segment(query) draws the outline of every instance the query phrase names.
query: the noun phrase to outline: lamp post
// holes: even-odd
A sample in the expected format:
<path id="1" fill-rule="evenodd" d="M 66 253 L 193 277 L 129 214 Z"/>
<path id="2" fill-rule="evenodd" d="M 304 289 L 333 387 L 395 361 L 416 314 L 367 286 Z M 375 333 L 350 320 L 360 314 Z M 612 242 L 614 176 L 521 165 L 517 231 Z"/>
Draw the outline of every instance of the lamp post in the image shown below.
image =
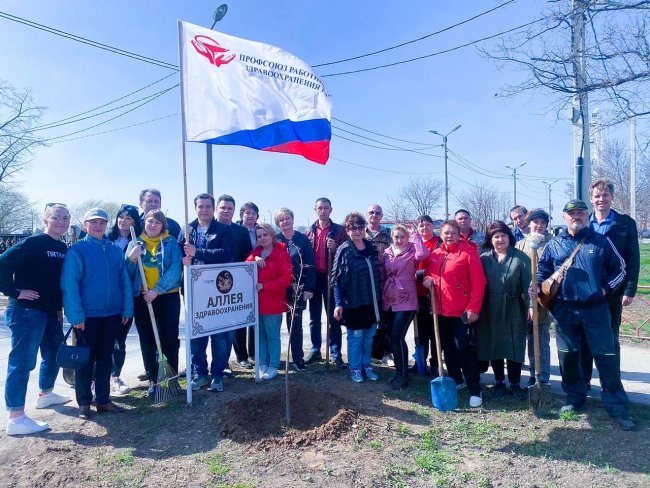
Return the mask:
<path id="1" fill-rule="evenodd" d="M 448 157 L 447 140 L 449 135 L 463 126 L 459 124 L 453 128 L 446 134 L 442 134 L 435 130 L 429 130 L 430 133 L 441 136 L 443 140 L 444 150 L 444 163 L 445 185 L 445 220 L 449 220 L 449 195 L 448 172 Z"/>
<path id="2" fill-rule="evenodd" d="M 552 218 L 553 220 L 552 214 L 553 210 L 552 201 L 552 192 L 551 188 L 553 184 L 557 183 L 559 180 L 555 180 L 555 181 L 548 183 L 550 182 L 541 182 L 547 187 L 548 197 L 548 206 L 549 220 L 550 220 L 549 224 L 549 228 L 553 227 L 552 226 Z"/>
<path id="3" fill-rule="evenodd" d="M 516 176 L 517 170 L 518 169 L 522 167 L 526 164 L 528 163 L 525 162 L 516 167 L 512 167 L 509 165 L 505 165 L 505 167 L 513 170 L 514 195 L 514 206 L 518 205 L 517 204 L 517 180 Z"/>
<path id="4" fill-rule="evenodd" d="M 208 143 L 206 146 L 206 163 L 207 193 L 213 196 L 213 162 L 212 145 Z M 223 19 L 223 18 L 227 12 L 228 8 L 226 4 L 221 4 L 215 11 L 213 15 L 213 23 L 211 29 L 215 27 L 216 23 Z"/>

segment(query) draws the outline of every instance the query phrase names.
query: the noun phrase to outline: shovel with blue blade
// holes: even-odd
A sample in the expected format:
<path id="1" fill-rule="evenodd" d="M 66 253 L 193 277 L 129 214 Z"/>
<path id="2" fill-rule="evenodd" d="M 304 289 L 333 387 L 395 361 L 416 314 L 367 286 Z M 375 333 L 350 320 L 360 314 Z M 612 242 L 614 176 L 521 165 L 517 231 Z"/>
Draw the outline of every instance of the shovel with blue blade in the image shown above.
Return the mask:
<path id="1" fill-rule="evenodd" d="M 453 379 L 446 376 L 443 367 L 439 327 L 436 302 L 435 293 L 435 286 L 433 286 L 431 292 L 431 303 L 434 325 L 434 331 L 436 343 L 436 350 L 438 362 L 438 372 L 439 376 L 430 382 L 431 388 L 431 394 L 433 407 L 441 411 L 454 411 L 457 406 L 457 394 L 456 383 Z"/>

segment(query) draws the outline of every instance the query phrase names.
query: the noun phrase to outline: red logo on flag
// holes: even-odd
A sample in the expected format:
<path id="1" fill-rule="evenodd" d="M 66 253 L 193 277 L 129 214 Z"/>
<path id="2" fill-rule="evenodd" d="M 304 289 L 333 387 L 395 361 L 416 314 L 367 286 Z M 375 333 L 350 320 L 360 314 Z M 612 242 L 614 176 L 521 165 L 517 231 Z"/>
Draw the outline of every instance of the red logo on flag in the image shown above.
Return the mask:
<path id="1" fill-rule="evenodd" d="M 221 47 L 218 42 L 208 36 L 200 35 L 196 35 L 191 43 L 197 52 L 208 59 L 210 63 L 218 67 L 229 63 L 237 56 L 234 54 L 227 56 L 228 49 Z"/>

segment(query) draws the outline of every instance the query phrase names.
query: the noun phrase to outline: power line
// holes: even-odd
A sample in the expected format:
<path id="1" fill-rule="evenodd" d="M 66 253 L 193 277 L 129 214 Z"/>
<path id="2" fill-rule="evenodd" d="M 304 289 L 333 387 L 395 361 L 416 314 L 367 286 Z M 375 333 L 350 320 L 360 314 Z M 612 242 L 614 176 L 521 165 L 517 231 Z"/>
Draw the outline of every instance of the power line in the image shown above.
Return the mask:
<path id="1" fill-rule="evenodd" d="M 434 36 L 445 32 L 479 18 L 514 2 L 516 0 L 509 0 L 491 9 L 482 12 L 474 16 L 457 23 L 418 38 L 379 50 L 364 54 L 344 59 L 313 65 L 313 67 L 318 67 L 327 66 L 368 57 L 402 47 L 410 44 L 415 43 Z"/>
<path id="2" fill-rule="evenodd" d="M 57 29 L 4 12 L 0 11 L 0 17 L 62 37 L 94 47 L 127 57 L 152 64 L 160 67 L 177 71 L 179 66 L 146 56 L 102 43 Z"/>
<path id="3" fill-rule="evenodd" d="M 112 121 L 129 113 L 153 101 L 166 93 L 170 91 L 176 87 L 171 87 L 156 95 L 152 97 L 138 105 L 124 112 L 106 120 L 99 123 L 70 133 L 55 137 L 50 138 L 45 140 L 44 142 L 49 142 L 69 137 L 89 130 Z"/>
<path id="4" fill-rule="evenodd" d="M 440 156 L 421 152 L 417 150 L 412 150 L 404 148 L 400 148 L 394 147 L 396 148 L 377 146 L 373 145 L 354 140 L 343 136 L 342 135 L 333 133 L 333 136 L 353 143 L 373 148 L 385 150 L 390 151 L 395 151 L 410 152 L 421 155 L 430 157 L 441 158 L 444 156 Z"/>
<path id="5" fill-rule="evenodd" d="M 47 128 L 50 126 L 71 120 L 104 108 L 129 97 L 161 82 L 170 77 L 175 75 L 177 73 L 170 73 L 162 78 L 136 90 L 105 103 L 101 105 L 77 114 L 68 117 L 60 120 L 45 124 L 41 126 L 36 127 L 31 130 L 39 130 Z"/>
<path id="6" fill-rule="evenodd" d="M 364 72 L 391 67 L 424 59 L 447 53 L 497 37 L 529 26 L 544 20 L 544 18 L 540 18 L 528 23 L 488 36 L 451 48 L 433 53 L 392 63 L 361 69 L 321 75 L 322 78 L 329 77 L 340 76 Z"/>
<path id="7" fill-rule="evenodd" d="M 413 149 L 405 148 L 387 143 L 361 135 L 351 131 L 346 130 L 336 126 L 332 125 L 332 129 L 333 128 L 346 133 L 353 135 L 357 137 L 379 143 L 394 148 L 407 151 L 414 151 L 418 152 L 430 149 L 437 147 L 440 147 L 440 145 L 430 145 L 427 147 L 419 149 Z"/>
<path id="8" fill-rule="evenodd" d="M 444 172 L 408 172 L 392 170 L 384 169 L 370 166 L 345 160 L 331 156 L 330 159 L 332 159 L 346 164 L 364 168 L 380 172 L 384 172 L 393 174 L 410 175 L 428 175 L 441 174 Z"/>
<path id="9" fill-rule="evenodd" d="M 91 115 L 85 117 L 77 118 L 73 120 L 61 121 L 57 123 L 53 123 L 27 130 L 23 132 L 32 132 L 51 129 L 58 127 L 75 123 L 112 112 L 135 104 L 150 99 L 154 99 L 163 94 L 179 86 L 177 83 L 176 85 L 147 96 L 107 110 Z M 89 113 L 90 111 L 85 112 Z"/>
<path id="10" fill-rule="evenodd" d="M 165 116 L 160 117 L 137 123 L 113 129 L 81 136 L 58 140 L 54 144 L 92 137 L 118 131 L 124 130 L 130 128 L 147 124 L 161 120 L 178 115 L 178 112 L 173 114 L 169 114 Z"/>
<path id="11" fill-rule="evenodd" d="M 369 130 L 337 118 L 332 116 L 332 120 L 342 123 L 363 131 L 389 139 L 401 142 L 418 145 L 429 146 L 432 144 L 428 143 L 410 141 L 393 137 L 380 133 Z"/>

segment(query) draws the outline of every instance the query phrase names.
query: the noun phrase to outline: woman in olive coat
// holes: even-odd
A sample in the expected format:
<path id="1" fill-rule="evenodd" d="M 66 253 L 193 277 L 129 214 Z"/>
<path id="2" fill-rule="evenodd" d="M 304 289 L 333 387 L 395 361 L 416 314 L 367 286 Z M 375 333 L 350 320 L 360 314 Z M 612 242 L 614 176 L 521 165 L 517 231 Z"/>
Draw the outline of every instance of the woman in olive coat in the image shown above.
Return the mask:
<path id="1" fill-rule="evenodd" d="M 503 221 L 496 221 L 488 227 L 484 246 L 485 251 L 480 257 L 487 282 L 486 291 L 477 329 L 478 359 L 483 363 L 483 369 L 488 370 L 485 362 L 490 361 L 496 380 L 494 395 L 500 397 L 506 393 L 504 364 L 506 360 L 510 387 L 509 392 L 522 401 L 526 396 L 520 385 L 522 364 L 525 356 L 527 332 L 528 298 L 527 292 L 531 279 L 530 258 L 524 253 L 514 247 L 515 240 L 509 227 Z"/>

